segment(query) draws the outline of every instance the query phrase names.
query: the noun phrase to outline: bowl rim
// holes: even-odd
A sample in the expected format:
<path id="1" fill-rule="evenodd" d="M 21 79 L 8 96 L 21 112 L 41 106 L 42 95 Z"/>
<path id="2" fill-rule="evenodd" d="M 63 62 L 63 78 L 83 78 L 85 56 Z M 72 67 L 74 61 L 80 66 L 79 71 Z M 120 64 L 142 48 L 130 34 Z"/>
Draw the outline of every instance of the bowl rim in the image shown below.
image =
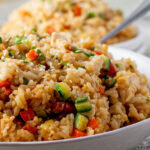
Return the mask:
<path id="1" fill-rule="evenodd" d="M 89 136 L 82 137 L 78 138 L 73 138 L 65 139 L 50 141 L 39 141 L 23 142 L 0 142 L 0 146 L 18 146 L 27 145 L 25 146 L 30 145 L 45 145 L 49 144 L 50 145 L 55 144 L 59 144 L 68 143 L 73 142 L 71 143 L 87 140 L 87 139 L 90 140 L 94 140 L 96 138 L 104 137 L 114 135 L 129 129 L 131 129 L 135 127 L 137 127 L 141 125 L 149 122 L 150 124 L 150 118 L 146 119 L 142 121 L 126 126 L 121 128 L 106 132 L 93 135 Z M 146 63 L 150 63 L 150 59 L 146 56 L 142 55 L 130 50 L 122 48 L 118 48 L 112 47 L 110 46 L 108 51 L 110 52 L 114 51 L 113 55 L 112 53 L 113 56 L 116 50 L 117 52 L 122 51 L 123 53 L 127 53 L 126 52 L 130 55 L 136 57 L 140 57 L 140 59 L 144 59 L 148 62 Z"/>
<path id="2" fill-rule="evenodd" d="M 124 127 L 114 130 L 106 132 L 93 135 L 89 136 L 82 137 L 76 138 L 63 139 L 59 140 L 49 141 L 40 141 L 24 142 L 0 142 L 0 146 L 21 146 L 26 145 L 24 146 L 36 145 L 34 144 L 39 145 L 51 145 L 58 144 L 71 143 L 69 142 L 74 143 L 76 143 L 80 141 L 91 140 L 93 140 L 97 138 L 110 136 L 113 135 L 119 134 L 119 133 L 124 131 L 128 129 L 128 128 L 132 129 L 136 126 L 137 127 L 148 122 L 150 123 L 150 118 L 146 119 L 142 121 L 129 125 L 125 127 Z"/>

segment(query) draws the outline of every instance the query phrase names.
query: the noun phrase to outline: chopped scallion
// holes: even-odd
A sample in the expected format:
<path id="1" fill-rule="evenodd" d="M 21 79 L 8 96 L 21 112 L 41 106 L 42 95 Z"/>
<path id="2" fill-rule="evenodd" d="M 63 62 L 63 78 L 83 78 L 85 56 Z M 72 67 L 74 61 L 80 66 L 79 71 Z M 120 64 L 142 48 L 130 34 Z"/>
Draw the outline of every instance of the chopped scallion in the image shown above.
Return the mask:
<path id="1" fill-rule="evenodd" d="M 83 68 L 81 69 L 86 69 L 86 67 L 85 66 L 81 66 L 76 69 Z"/>
<path id="2" fill-rule="evenodd" d="M 23 37 L 24 39 L 24 35 L 20 36 L 22 37 L 16 36 L 14 44 L 21 44 L 22 42 Z"/>
<path id="3" fill-rule="evenodd" d="M 62 62 L 66 67 L 67 65 L 67 64 L 63 59 Z"/>
<path id="4" fill-rule="evenodd" d="M 0 37 L 0 43 L 2 43 L 2 37 Z"/>
<path id="5" fill-rule="evenodd" d="M 45 55 L 42 53 L 40 56 L 40 61 L 44 61 L 45 59 Z"/>
<path id="6" fill-rule="evenodd" d="M 26 86 L 28 84 L 29 80 L 28 79 L 24 77 L 23 80 L 23 82 Z"/>
<path id="7" fill-rule="evenodd" d="M 146 101 L 150 103 L 150 99 L 146 99 Z"/>
<path id="8" fill-rule="evenodd" d="M 103 19 L 105 18 L 104 14 L 103 13 L 99 13 L 98 16 Z"/>
<path id="9" fill-rule="evenodd" d="M 8 53 L 11 58 L 15 53 L 14 51 L 9 51 Z"/>
<path id="10" fill-rule="evenodd" d="M 37 29 L 35 28 L 33 28 L 32 31 L 37 32 Z"/>
<path id="11" fill-rule="evenodd" d="M 87 18 L 91 18 L 95 17 L 95 13 L 93 12 L 89 12 L 87 16 Z"/>

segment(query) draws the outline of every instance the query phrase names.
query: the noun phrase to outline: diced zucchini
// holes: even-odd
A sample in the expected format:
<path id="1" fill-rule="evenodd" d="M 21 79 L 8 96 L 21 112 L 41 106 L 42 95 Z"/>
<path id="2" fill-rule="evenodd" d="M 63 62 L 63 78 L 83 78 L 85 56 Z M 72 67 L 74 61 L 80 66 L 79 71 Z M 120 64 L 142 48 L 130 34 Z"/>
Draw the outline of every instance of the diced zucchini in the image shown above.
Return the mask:
<path id="1" fill-rule="evenodd" d="M 112 79 L 109 83 L 108 86 L 108 88 L 110 88 L 114 87 L 115 83 L 116 85 L 117 80 L 116 79 Z"/>
<path id="2" fill-rule="evenodd" d="M 87 112 L 91 110 L 92 108 L 91 104 L 87 101 L 83 102 L 77 103 L 75 105 L 77 112 Z"/>
<path id="3" fill-rule="evenodd" d="M 86 118 L 84 115 L 83 115 L 79 113 L 77 113 L 77 115 L 75 117 L 74 123 L 74 127 L 82 131 L 84 131 L 86 129 L 88 122 L 87 116 Z"/>
<path id="4" fill-rule="evenodd" d="M 109 57 L 102 55 L 101 57 L 103 58 L 104 62 L 103 70 L 106 72 L 108 72 L 110 68 L 111 62 L 109 58 Z"/>
<path id="5" fill-rule="evenodd" d="M 66 83 L 62 82 L 61 83 L 57 83 L 55 86 L 56 90 L 59 94 L 63 101 L 64 100 L 65 102 L 69 97 L 70 99 L 71 93 L 71 89 L 70 88 Z"/>
<path id="6" fill-rule="evenodd" d="M 84 102 L 88 100 L 88 97 L 86 95 L 85 97 L 78 98 L 75 100 L 75 104 L 76 103 Z"/>

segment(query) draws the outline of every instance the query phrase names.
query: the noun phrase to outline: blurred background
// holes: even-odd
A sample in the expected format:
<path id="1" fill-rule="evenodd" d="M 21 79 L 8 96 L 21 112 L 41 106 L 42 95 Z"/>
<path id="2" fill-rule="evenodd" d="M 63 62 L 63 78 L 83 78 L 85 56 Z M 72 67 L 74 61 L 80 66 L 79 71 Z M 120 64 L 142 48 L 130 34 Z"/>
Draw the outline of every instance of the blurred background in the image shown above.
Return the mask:
<path id="1" fill-rule="evenodd" d="M 142 39 L 144 39 L 144 41 L 139 49 L 140 49 L 139 52 L 146 55 L 150 57 L 150 42 L 146 39 L 150 39 L 150 12 L 149 15 L 147 15 L 144 17 L 140 19 L 134 23 L 136 26 L 140 27 L 141 31 L 141 36 L 142 36 L 146 37 Z M 143 0 L 102 0 L 107 2 L 111 8 L 117 9 L 119 8 L 123 10 L 124 14 L 125 17 L 129 16 L 132 11 L 137 7 L 138 7 Z M 29 1 L 27 0 L 0 0 L 0 24 L 4 24 L 3 23 L 8 20 L 7 19 L 10 12 L 11 13 L 13 9 L 20 6 L 23 3 Z"/>

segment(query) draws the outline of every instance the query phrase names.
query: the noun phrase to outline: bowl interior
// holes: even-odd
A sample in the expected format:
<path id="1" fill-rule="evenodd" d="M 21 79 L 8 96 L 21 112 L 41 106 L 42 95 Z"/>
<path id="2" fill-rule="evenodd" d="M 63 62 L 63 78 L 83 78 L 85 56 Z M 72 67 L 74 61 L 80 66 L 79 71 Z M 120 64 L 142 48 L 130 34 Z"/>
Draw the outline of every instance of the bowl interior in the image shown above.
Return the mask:
<path id="1" fill-rule="evenodd" d="M 91 136 L 81 137 L 82 138 L 71 139 L 59 140 L 53 141 L 29 142 L 11 142 L 13 143 L 7 142 L 0 142 L 0 146 L 2 145 L 6 146 L 17 145 L 35 145 L 51 144 L 68 143 L 83 141 L 88 140 L 93 140 L 98 138 L 102 140 L 102 139 L 108 137 L 111 141 L 113 137 L 116 136 L 118 137 L 119 134 L 120 138 L 122 137 L 124 133 L 126 133 L 130 134 L 131 131 L 136 130 L 136 133 L 140 127 L 142 129 L 144 130 L 144 128 L 148 130 L 149 130 L 148 128 L 150 123 L 150 119 L 146 119 L 146 120 L 130 125 L 126 127 L 125 127 L 115 130 L 108 132 L 103 133 Z M 138 67 L 138 71 L 139 69 L 140 73 L 144 73 L 148 78 L 149 84 L 150 86 L 150 72 L 149 68 L 150 60 L 149 58 L 131 51 L 129 50 L 124 49 L 120 48 L 109 47 L 109 52 L 111 52 L 114 58 L 117 59 L 126 58 L 130 58 L 135 61 Z M 150 134 L 146 132 L 148 131 L 143 131 L 146 133 L 143 133 L 147 136 Z M 141 132 L 143 132 L 142 130 Z M 143 137 L 145 137 L 144 135 Z M 141 133 L 140 134 L 141 136 Z"/>

